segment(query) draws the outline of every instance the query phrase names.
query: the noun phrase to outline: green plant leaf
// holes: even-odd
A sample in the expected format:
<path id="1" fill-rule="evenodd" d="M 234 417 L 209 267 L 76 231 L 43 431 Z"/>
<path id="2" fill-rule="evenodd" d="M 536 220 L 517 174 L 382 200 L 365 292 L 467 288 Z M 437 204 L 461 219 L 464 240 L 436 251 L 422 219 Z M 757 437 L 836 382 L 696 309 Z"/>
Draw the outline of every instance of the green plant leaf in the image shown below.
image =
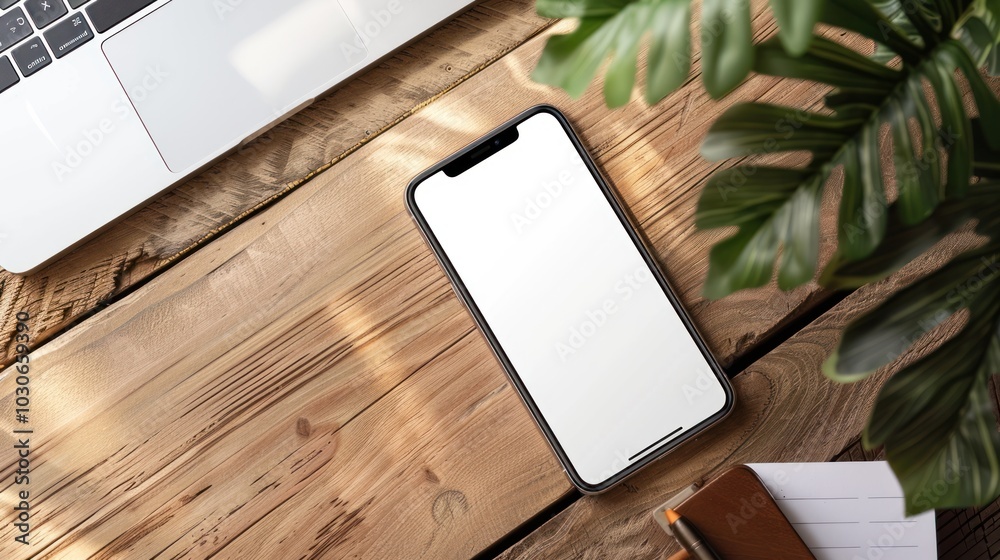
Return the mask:
<path id="1" fill-rule="evenodd" d="M 960 70 L 965 77 L 973 94 L 979 113 L 979 117 L 985 122 L 1000 123 L 1000 102 L 986 83 L 968 52 L 961 43 L 950 41 L 942 45 L 938 55 L 941 60 L 940 68 L 945 72 Z M 995 150 L 1000 150 L 1000 127 L 994 126 L 983 129 L 984 137 L 991 148 Z"/>
<path id="2" fill-rule="evenodd" d="M 841 341 L 824 365 L 824 372 L 834 381 L 849 382 L 863 379 L 880 367 L 893 361 L 912 346 L 914 342 L 967 304 L 957 294 L 962 284 L 982 270 L 983 266 L 979 261 L 980 255 L 975 252 L 954 260 L 944 267 L 899 291 L 874 310 L 851 323 L 844 332 Z"/>
<path id="3" fill-rule="evenodd" d="M 654 105 L 683 84 L 689 74 L 691 65 L 690 54 L 691 49 L 690 26 L 690 5 L 688 0 L 663 0 L 651 16 L 651 42 L 648 60 L 646 102 L 650 105 Z"/>
<path id="4" fill-rule="evenodd" d="M 884 45 L 900 56 L 907 63 L 917 63 L 922 59 L 923 53 L 920 46 L 909 37 L 906 31 L 891 21 L 867 0 L 828 0 L 821 17 L 822 22 L 849 30 L 871 39 L 877 43 Z"/>
<path id="5" fill-rule="evenodd" d="M 769 282 L 776 257 L 779 239 L 792 239 L 786 245 L 779 271 L 779 282 L 783 285 L 798 285 L 810 279 L 816 266 L 819 248 L 818 227 L 820 196 L 820 184 L 816 180 L 809 188 L 800 188 L 810 172 L 788 169 L 746 166 L 729 169 L 712 177 L 700 200 L 696 219 L 698 227 L 707 228 L 735 225 L 741 228 L 736 235 L 714 247 L 710 255 L 710 267 L 717 272 L 706 281 L 705 292 L 707 297 L 719 297 L 741 286 L 759 286 Z M 746 207 L 753 208 L 752 213 L 739 210 Z"/>
<path id="6" fill-rule="evenodd" d="M 866 445 L 884 445 L 888 462 L 899 478 L 906 497 L 906 511 L 909 516 L 933 509 L 988 505 L 1000 494 L 1000 438 L 990 396 L 987 390 L 989 378 L 997 369 L 998 342 L 996 336 L 996 316 L 991 320 L 977 321 L 962 332 L 961 337 L 952 339 L 938 351 L 899 372 L 888 381 L 879 394 L 870 424 L 864 435 Z M 990 297 L 994 311 L 1000 295 L 994 290 Z"/>
<path id="7" fill-rule="evenodd" d="M 883 239 L 886 227 L 887 206 L 879 162 L 878 146 L 874 127 L 868 126 L 862 128 L 856 141 L 846 146 L 842 160 L 844 167 L 844 181 L 838 232 L 839 249 L 846 258 L 852 260 L 861 258 L 871 253 Z"/>
<path id="8" fill-rule="evenodd" d="M 775 18 L 779 25 L 779 33 L 783 46 L 791 55 L 796 56 L 804 54 L 808 48 L 813 38 L 813 30 L 824 8 L 825 0 L 771 0 L 770 4 Z"/>
<path id="9" fill-rule="evenodd" d="M 533 73 L 533 79 L 538 82 L 561 87 L 571 96 L 577 98 L 583 94 L 600 66 L 610 55 L 616 43 L 616 31 L 631 19 L 625 11 L 611 18 L 592 17 L 582 18 L 577 29 L 569 34 L 550 37 Z"/>
<path id="10" fill-rule="evenodd" d="M 871 254 L 864 259 L 856 260 L 847 259 L 838 251 L 832 258 L 820 278 L 820 284 L 831 289 L 851 289 L 882 279 L 895 272 L 976 216 L 976 212 L 981 208 L 986 208 L 1000 200 L 1000 187 L 992 183 L 983 183 L 963 199 L 946 201 L 937 207 L 930 217 L 918 224 L 908 224 L 900 219 L 902 202 L 898 201 L 890 208 L 887 232 L 882 244 Z M 982 227 L 991 227 L 989 222 L 983 222 Z"/>
<path id="11" fill-rule="evenodd" d="M 610 59 L 604 79 L 604 94 L 608 105 L 615 108 L 630 101 L 635 82 L 638 54 L 643 37 L 650 34 L 650 49 L 645 99 L 650 104 L 655 104 L 685 81 L 690 69 L 690 0 L 537 0 L 537 10 L 542 16 L 579 18 L 579 25 L 572 33 L 550 37 L 532 75 L 534 81 L 562 88 L 572 97 L 579 97 L 584 93 L 602 65 Z"/>
<path id="12" fill-rule="evenodd" d="M 870 0 L 871 5 L 880 12 L 893 24 L 897 26 L 903 34 L 917 44 L 923 45 L 921 34 L 911 22 L 903 5 L 903 0 Z M 875 61 L 884 64 L 889 62 L 897 55 L 894 51 L 881 43 L 876 43 L 874 52 L 871 58 Z M 918 4 L 914 2 L 907 2 L 907 8 L 911 9 Z"/>
<path id="13" fill-rule="evenodd" d="M 843 193 L 838 216 L 838 248 L 833 266 L 839 268 L 875 253 L 893 219 L 901 226 L 916 225 L 929 218 L 945 196 L 965 197 L 974 171 L 993 175 L 997 166 L 975 144 L 976 133 L 985 138 L 1000 136 L 1000 127 L 975 131 L 962 103 L 954 75 L 956 69 L 970 74 L 969 85 L 981 114 L 1000 119 L 1000 103 L 976 72 L 966 49 L 955 40 L 941 41 L 916 64 L 905 64 L 901 70 L 889 68 L 831 41 L 817 37 L 802 57 L 790 57 L 775 39 L 759 45 L 754 70 L 782 77 L 818 81 L 837 87 L 825 100 L 834 115 L 763 104 L 742 104 L 730 108 L 712 125 L 702 145 L 702 154 L 709 160 L 808 150 L 813 158 L 801 172 L 799 188 L 810 193 L 804 199 L 812 201 L 836 166 L 844 167 Z M 804 219 L 796 220 L 797 230 L 773 225 L 788 219 L 788 205 L 798 198 L 782 189 L 782 207 L 755 206 L 766 198 L 730 196 L 731 213 L 771 217 L 753 231 L 731 219 L 726 225 L 741 225 L 740 231 L 713 251 L 705 291 L 707 297 L 721 297 L 734 290 L 765 285 L 772 275 L 762 267 L 776 264 L 778 249 L 788 252 L 803 235 Z M 882 177 L 878 131 L 884 123 L 890 128 L 898 200 L 890 210 Z M 797 269 L 795 273 L 778 271 L 779 286 L 787 290 L 808 281 L 814 272 Z M 925 80 L 933 86 L 943 128 L 935 126 L 932 108 L 923 88 Z M 704 198 L 698 210 L 719 213 L 720 201 Z M 862 279 L 877 275 L 877 271 L 857 270 L 849 278 Z M 947 154 L 946 181 L 942 181 L 940 166 Z M 746 273 L 738 269 L 739 263 L 752 263 L 753 270 Z M 796 259 L 797 267 L 806 266 L 812 259 Z M 720 227 L 709 221 L 699 221 L 700 227 Z M 825 281 L 844 285 L 826 272 Z"/>
<path id="14" fill-rule="evenodd" d="M 838 117 L 800 111 L 793 108 L 764 104 L 739 104 L 730 108 L 714 122 L 701 146 L 702 155 L 712 161 L 758 153 L 807 150 L 817 154 L 828 155 L 844 145 L 866 121 L 859 118 L 846 119 Z"/>
<path id="15" fill-rule="evenodd" d="M 775 76 L 816 81 L 857 93 L 872 95 L 874 99 L 884 99 L 903 75 L 900 71 L 889 68 L 828 39 L 817 37 L 807 52 L 800 56 L 793 56 L 787 53 L 774 38 L 758 45 L 754 70 L 759 73 Z"/>
<path id="16" fill-rule="evenodd" d="M 991 148 L 986 140 L 986 135 L 985 130 L 989 127 L 980 119 L 973 119 L 972 123 L 974 151 L 973 160 L 974 173 L 980 177 L 990 179 L 1000 179 L 1000 150 L 996 150 Z"/>
<path id="17" fill-rule="evenodd" d="M 993 0 L 975 0 L 972 4 L 972 11 L 965 20 L 963 25 L 957 32 L 957 36 L 970 52 L 976 67 L 986 66 L 990 74 L 995 76 L 1000 74 L 1000 3 Z"/>
<path id="18" fill-rule="evenodd" d="M 918 97 L 908 96 L 890 101 L 887 117 L 891 130 L 898 199 L 899 214 L 903 223 L 907 225 L 916 224 L 928 217 L 940 200 L 940 190 L 935 156 L 933 163 L 924 161 L 916 151 L 910 135 L 909 126 L 910 119 L 920 123 L 924 122 L 917 114 L 917 105 L 927 100 L 921 95 Z M 934 129 L 931 125 L 927 131 L 921 130 L 931 141 L 929 145 L 925 143 L 924 149 L 936 154 L 933 143 Z M 929 116 L 929 109 L 924 105 L 919 110 Z"/>
<path id="19" fill-rule="evenodd" d="M 703 0 L 702 11 L 702 31 L 701 35 L 703 80 L 706 89 L 713 98 L 719 99 L 737 86 L 748 74 L 753 64 L 752 32 L 750 18 L 749 0 Z"/>
<path id="20" fill-rule="evenodd" d="M 847 264 L 836 272 L 841 281 L 867 273 L 887 274 L 973 218 L 977 232 L 991 239 L 986 245 L 957 256 L 941 268 L 901 290 L 873 310 L 854 320 L 844 331 L 841 341 L 824 365 L 824 373 L 833 380 L 847 383 L 861 379 L 896 359 L 957 312 L 966 310 L 967 323 L 939 348 L 901 369 L 883 386 L 864 434 L 865 446 L 885 445 L 887 457 L 906 493 L 908 515 L 935 508 L 983 505 L 1000 496 L 1000 434 L 986 387 L 991 376 L 1000 372 L 1000 216 L 994 210 L 1000 203 L 1000 183 L 982 183 L 964 199 L 951 200 L 941 205 L 924 227 L 893 225 L 890 229 L 893 246 L 884 246 L 866 259 Z"/>
<path id="21" fill-rule="evenodd" d="M 972 132 L 969 118 L 965 113 L 960 91 L 954 80 L 954 67 L 940 59 L 925 62 L 923 74 L 932 85 L 937 98 L 942 120 L 941 140 L 945 146 L 950 148 L 947 173 L 947 191 L 950 196 L 964 196 L 968 189 L 969 180 L 972 174 Z"/>
<path id="22" fill-rule="evenodd" d="M 685 82 L 691 68 L 691 0 L 536 0 L 539 15 L 552 18 L 578 18 L 579 24 L 574 32 L 549 38 L 533 76 L 536 81 L 565 89 L 573 98 L 582 95 L 604 63 L 609 62 L 604 79 L 604 94 L 609 107 L 617 107 L 630 101 L 637 70 L 637 56 L 644 37 L 649 36 L 645 101 L 651 105 L 657 103 Z M 721 98 L 745 79 L 753 65 L 752 35 L 749 0 L 703 0 L 701 13 L 702 79 L 706 90 L 715 98 Z M 779 38 L 792 55 L 804 54 L 813 41 L 813 30 L 829 0 L 770 0 L 770 5 L 780 27 Z"/>

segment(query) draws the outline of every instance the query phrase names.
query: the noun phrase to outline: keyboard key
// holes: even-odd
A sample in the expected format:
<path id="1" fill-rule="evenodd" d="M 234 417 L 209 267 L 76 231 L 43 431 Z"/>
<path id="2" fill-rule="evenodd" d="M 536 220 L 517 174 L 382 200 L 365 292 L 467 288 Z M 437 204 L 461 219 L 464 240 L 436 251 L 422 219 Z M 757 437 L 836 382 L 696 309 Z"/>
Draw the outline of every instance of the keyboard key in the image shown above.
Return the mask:
<path id="1" fill-rule="evenodd" d="M 8 58 L 5 56 L 0 58 L 0 94 L 4 91 L 19 82 L 19 78 L 12 64 Z"/>
<path id="2" fill-rule="evenodd" d="M 5 9 L 9 8 L 18 2 L 18 0 L 0 0 L 0 9 Z"/>
<path id="3" fill-rule="evenodd" d="M 97 0 L 85 9 L 98 33 L 103 33 L 155 2 L 157 0 Z"/>
<path id="4" fill-rule="evenodd" d="M 31 26 L 28 22 L 22 9 L 19 7 L 7 13 L 0 15 L 0 52 L 5 51 L 15 44 L 21 41 L 33 33 Z"/>
<path id="5" fill-rule="evenodd" d="M 88 2 L 90 0 L 68 0 L 70 7 L 74 9 L 78 8 Z"/>
<path id="6" fill-rule="evenodd" d="M 79 12 L 60 22 L 44 33 L 45 38 L 55 58 L 61 58 L 92 39 L 94 35 L 83 14 Z"/>
<path id="7" fill-rule="evenodd" d="M 26 77 L 30 76 L 50 64 L 52 60 L 43 43 L 40 37 L 34 37 L 26 43 L 14 49 L 11 54 L 20 69 L 22 74 Z"/>
<path id="8" fill-rule="evenodd" d="M 59 18 L 65 15 L 68 11 L 62 0 L 26 0 L 24 6 L 32 20 L 39 30 L 49 25 Z"/>

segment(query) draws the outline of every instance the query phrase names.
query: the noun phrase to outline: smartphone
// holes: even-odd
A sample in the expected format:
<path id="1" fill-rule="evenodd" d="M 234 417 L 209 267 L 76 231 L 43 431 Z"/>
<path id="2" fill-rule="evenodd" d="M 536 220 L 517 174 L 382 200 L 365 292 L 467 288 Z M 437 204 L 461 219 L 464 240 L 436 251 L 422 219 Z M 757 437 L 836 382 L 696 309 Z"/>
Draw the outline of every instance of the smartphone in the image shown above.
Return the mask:
<path id="1" fill-rule="evenodd" d="M 530 109 L 417 177 L 407 187 L 406 200 L 410 213 L 574 485 L 585 493 L 598 493 L 609 488 L 724 417 L 734 407 L 734 394 L 726 377 L 694 327 L 623 208 L 566 120 L 556 108 L 545 105 Z"/>

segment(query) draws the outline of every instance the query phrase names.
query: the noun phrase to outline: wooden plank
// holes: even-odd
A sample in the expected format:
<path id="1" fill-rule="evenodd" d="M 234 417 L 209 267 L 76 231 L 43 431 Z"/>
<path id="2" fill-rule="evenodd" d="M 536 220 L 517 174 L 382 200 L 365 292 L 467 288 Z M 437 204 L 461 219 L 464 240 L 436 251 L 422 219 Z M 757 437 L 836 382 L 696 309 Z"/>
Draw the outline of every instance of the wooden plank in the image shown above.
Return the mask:
<path id="1" fill-rule="evenodd" d="M 550 21 L 536 16 L 533 0 L 486 0 L 435 31 L 384 60 L 380 64 L 198 176 L 165 195 L 69 255 L 31 276 L 16 276 L 0 269 L 0 341 L 12 341 L 16 312 L 27 309 L 37 317 L 38 338 L 44 341 L 164 269 L 167 265 L 206 242 L 321 171 L 485 67 L 549 25 Z M 5 344 L 0 359 L 1 366 L 9 365 L 14 351 Z"/>
<path id="2" fill-rule="evenodd" d="M 753 462 L 798 462 L 827 461 L 837 456 L 855 440 L 866 420 L 879 389 L 889 375 L 914 357 L 906 356 L 862 382 L 841 385 L 824 378 L 820 368 L 848 322 L 879 304 L 901 287 L 939 266 L 953 255 L 976 244 L 972 236 L 954 236 L 885 281 L 858 290 L 735 378 L 738 407 L 723 427 L 708 432 L 695 444 L 681 448 L 623 485 L 603 495 L 582 497 L 502 554 L 500 558 L 560 558 L 585 556 L 595 558 L 658 558 L 680 550 L 650 517 L 651 510 L 694 481 L 713 478 L 733 466 Z M 926 352 L 955 333 L 956 324 L 932 332 L 920 345 Z M 873 458 L 864 454 L 859 459 Z"/>
<path id="3" fill-rule="evenodd" d="M 419 171 L 529 105 L 552 101 L 565 109 L 642 224 L 683 299 L 721 360 L 729 362 L 806 308 L 820 294 L 813 285 L 785 295 L 759 289 L 716 303 L 698 298 L 710 243 L 725 233 L 695 233 L 690 221 L 702 181 L 716 166 L 697 157 L 698 141 L 716 113 L 738 98 L 800 103 L 819 99 L 822 88 L 754 77 L 728 102 L 713 104 L 694 85 L 655 109 L 635 103 L 618 112 L 607 111 L 596 89 L 577 103 L 527 80 L 545 37 L 533 39 L 272 206 L 186 258 L 141 288 L 33 354 L 33 428 L 37 431 L 32 492 L 37 492 L 34 550 L 55 557 L 103 556 L 238 557 L 248 551 L 279 551 L 287 557 L 400 556 L 461 557 L 484 548 L 569 491 L 569 485 L 464 313 L 403 210 L 402 187 Z M 0 377 L 0 421 L 6 429 L 13 413 L 13 376 Z M 0 527 L 0 557 L 25 553 L 12 547 L 12 526 Z M 0 470 L 9 493 L 12 465 Z M 757 21 L 761 34 L 773 33 L 773 23 Z"/>

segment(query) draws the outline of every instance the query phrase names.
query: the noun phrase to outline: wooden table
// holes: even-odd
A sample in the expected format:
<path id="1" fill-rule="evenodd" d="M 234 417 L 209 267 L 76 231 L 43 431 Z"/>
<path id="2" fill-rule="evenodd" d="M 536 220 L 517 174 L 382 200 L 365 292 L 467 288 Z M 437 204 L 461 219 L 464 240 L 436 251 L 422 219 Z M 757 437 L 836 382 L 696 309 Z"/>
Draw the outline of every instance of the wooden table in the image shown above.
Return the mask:
<path id="1" fill-rule="evenodd" d="M 18 545 L 11 523 L 0 528 L 0 558 L 284 558 L 663 557 L 677 548 L 647 517 L 650 509 L 680 488 L 742 462 L 874 458 L 860 449 L 856 439 L 886 372 L 856 385 L 833 385 L 818 370 L 844 324 L 968 242 L 959 236 L 892 278 L 850 294 L 829 294 L 812 285 L 785 294 L 768 287 L 710 303 L 699 296 L 710 244 L 727 232 L 696 232 L 691 215 L 705 178 L 719 166 L 698 157 L 698 143 L 714 117 L 734 102 L 757 99 L 809 107 L 819 102 L 824 90 L 808 84 L 753 77 L 723 103 L 710 102 L 694 76 L 686 87 L 652 109 L 637 101 L 616 112 L 604 108 L 598 87 L 576 102 L 527 78 L 547 37 L 570 26 L 540 19 L 529 0 L 486 0 L 64 259 L 27 278 L 0 273 L 0 332 L 12 341 L 18 311 L 27 311 L 37 346 L 31 356 L 31 546 Z M 740 405 L 730 419 L 615 490 L 598 497 L 581 497 L 569 484 L 404 211 L 402 189 L 413 175 L 530 105 L 542 102 L 564 109 L 651 239 L 658 256 L 717 356 L 733 375 Z M 939 532 L 945 557 L 986 558 L 999 553 L 996 504 L 982 510 L 940 514 Z M 9 512 L 14 500 L 15 375 L 9 367 L 0 380 L 4 448 L 0 493 Z M 775 31 L 758 2 L 754 26 L 759 39 Z M 7 344 L 4 365 L 10 365 L 15 345 Z"/>

